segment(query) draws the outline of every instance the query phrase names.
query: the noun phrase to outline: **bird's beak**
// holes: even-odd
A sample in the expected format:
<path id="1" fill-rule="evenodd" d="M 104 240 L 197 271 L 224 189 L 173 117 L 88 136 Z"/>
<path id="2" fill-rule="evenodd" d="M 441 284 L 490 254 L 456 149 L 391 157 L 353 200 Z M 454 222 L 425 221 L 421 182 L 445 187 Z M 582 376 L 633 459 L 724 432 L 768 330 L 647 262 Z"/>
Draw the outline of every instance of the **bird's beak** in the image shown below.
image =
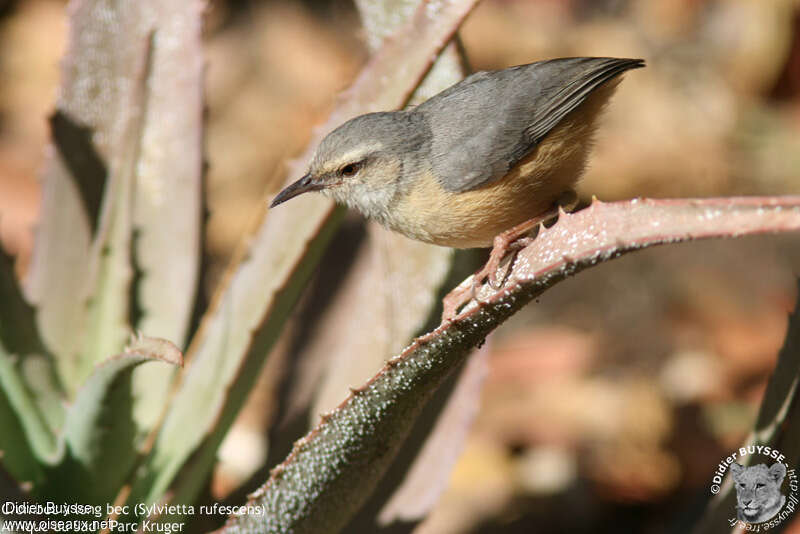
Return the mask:
<path id="1" fill-rule="evenodd" d="M 323 184 L 313 181 L 311 174 L 306 174 L 306 175 L 285 188 L 275 197 L 270 205 L 270 209 L 278 205 L 305 192 L 322 190 L 325 186 Z"/>

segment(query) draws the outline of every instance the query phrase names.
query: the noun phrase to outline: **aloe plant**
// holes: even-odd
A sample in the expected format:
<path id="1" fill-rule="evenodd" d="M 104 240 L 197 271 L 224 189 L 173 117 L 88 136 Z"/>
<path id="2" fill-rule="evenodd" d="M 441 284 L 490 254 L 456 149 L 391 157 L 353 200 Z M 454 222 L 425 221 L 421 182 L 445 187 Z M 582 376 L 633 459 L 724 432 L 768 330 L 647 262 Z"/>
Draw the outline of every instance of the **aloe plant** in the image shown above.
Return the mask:
<path id="1" fill-rule="evenodd" d="M 42 174 L 43 204 L 31 270 L 23 284 L 14 276 L 12 259 L 0 249 L 0 463 L 30 499 L 121 506 L 117 521 L 143 521 L 142 504 L 158 512 L 155 521 L 186 521 L 192 517 L 151 505 L 195 503 L 207 482 L 218 449 L 340 222 L 343 211 L 322 197 L 298 197 L 293 210 L 271 211 L 248 239 L 195 329 L 191 325 L 202 254 L 203 204 L 201 0 L 118 2 L 108 0 L 72 0 L 69 5 L 70 35 L 56 111 L 51 119 L 52 141 Z M 456 275 L 450 251 L 402 242 L 372 226 L 363 256 L 383 246 L 394 252 L 390 276 L 413 281 L 419 300 L 397 299 L 386 306 L 401 316 L 384 345 L 374 340 L 359 352 L 350 348 L 356 336 L 339 337 L 335 351 L 356 358 L 372 357 L 377 374 L 345 398 L 336 396 L 347 376 L 327 374 L 320 389 L 333 393 L 304 401 L 308 412 L 328 411 L 249 500 L 268 514 L 230 517 L 225 531 L 292 532 L 378 531 L 396 519 L 412 525 L 423 518 L 437 494 L 413 495 L 415 477 L 440 489 L 459 447 L 431 447 L 438 432 L 465 432 L 481 385 L 481 354 L 466 359 L 487 334 L 536 295 L 579 270 L 643 247 L 692 239 L 800 230 L 800 198 L 771 198 L 599 203 L 573 215 L 564 215 L 517 256 L 503 290 L 481 287 L 479 304 L 412 342 L 432 320 L 438 297 Z M 466 69 L 454 35 L 476 0 L 391 1 L 359 4 L 374 54 L 305 153 L 294 165 L 286 181 L 296 180 L 321 136 L 344 120 L 369 111 L 400 108 L 454 82 Z M 377 287 L 385 273 L 365 268 L 345 284 Z M 373 314 L 374 292 L 367 292 L 353 308 L 365 318 Z"/>
<path id="2" fill-rule="evenodd" d="M 201 256 L 202 214 L 202 58 L 200 32 L 203 1 L 118 3 L 101 0 L 74 0 L 69 6 L 70 33 L 57 109 L 51 120 L 52 144 L 43 172 L 43 215 L 38 226 L 33 264 L 23 287 L 14 277 L 11 258 L 2 255 L 3 322 L 0 368 L 3 466 L 33 498 L 95 503 L 115 503 L 122 488 L 129 485 L 128 504 L 154 504 L 170 492 L 170 503 L 192 502 L 207 481 L 219 446 L 343 213 L 327 201 L 312 198 L 305 210 L 285 211 L 267 218 L 217 294 L 196 331 L 189 333 Z M 378 53 L 328 124 L 371 110 L 403 105 L 474 2 L 457 3 L 449 16 L 435 18 Z M 192 365 L 179 375 L 159 365 L 137 367 L 152 358 L 178 362 L 158 353 L 158 346 L 170 353 L 186 345 Z M 150 336 L 125 348 L 130 335 L 139 330 Z M 148 349 L 146 359 L 140 354 L 143 342 Z M 283 239 L 290 227 L 295 239 Z M 137 511 L 121 519 L 135 519 Z"/>
<path id="3" fill-rule="evenodd" d="M 174 373 L 166 366 L 138 366 L 155 358 L 179 365 L 175 345 L 184 346 L 196 294 L 202 229 L 202 57 L 200 42 L 202 2 L 117 4 L 113 2 L 76 0 L 69 5 L 70 29 L 68 49 L 62 65 L 62 80 L 56 110 L 50 120 L 52 139 L 42 174 L 43 200 L 32 265 L 23 288 L 13 277 L 9 259 L 3 259 L 4 292 L 3 309 L 14 315 L 3 321 L 3 391 L 9 405 L 2 419 L 23 431 L 5 434 L 3 449 L 29 450 L 37 469 L 20 473 L 21 462 L 5 459 L 2 465 L 36 497 L 92 503 L 111 503 L 131 476 L 147 436 L 162 411 Z M 125 345 L 135 331 L 148 331 L 150 341 Z M 175 344 L 153 341 L 165 337 Z M 157 120 L 168 112 L 170 121 Z"/>

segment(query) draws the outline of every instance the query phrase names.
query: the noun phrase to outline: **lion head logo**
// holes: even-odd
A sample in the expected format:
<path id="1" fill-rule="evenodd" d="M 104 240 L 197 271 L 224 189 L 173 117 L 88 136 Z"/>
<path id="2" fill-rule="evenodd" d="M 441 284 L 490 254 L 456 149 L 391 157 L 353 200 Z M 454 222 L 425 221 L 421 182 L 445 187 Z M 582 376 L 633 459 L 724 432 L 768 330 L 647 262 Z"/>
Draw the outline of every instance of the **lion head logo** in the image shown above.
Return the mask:
<path id="1" fill-rule="evenodd" d="M 786 473 L 786 468 L 784 464 L 777 462 L 768 468 L 766 464 L 744 467 L 736 463 L 730 465 L 737 496 L 737 513 L 738 519 L 751 523 L 760 523 L 768 520 L 777 514 L 784 505 L 786 498 L 780 491 L 781 486 Z"/>

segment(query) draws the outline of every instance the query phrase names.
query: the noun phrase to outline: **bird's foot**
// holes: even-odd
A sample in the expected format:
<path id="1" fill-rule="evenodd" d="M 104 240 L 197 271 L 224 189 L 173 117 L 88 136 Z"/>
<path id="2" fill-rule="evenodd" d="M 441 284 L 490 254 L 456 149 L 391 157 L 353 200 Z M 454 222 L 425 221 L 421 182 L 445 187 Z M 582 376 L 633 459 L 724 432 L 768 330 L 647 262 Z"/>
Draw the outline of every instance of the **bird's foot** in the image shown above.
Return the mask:
<path id="1" fill-rule="evenodd" d="M 488 260 L 484 266 L 471 277 L 452 290 L 443 300 L 443 321 L 455 317 L 461 308 L 473 300 L 482 303 L 479 297 L 479 290 L 485 279 L 490 288 L 495 291 L 501 289 L 513 268 L 514 258 L 508 263 L 507 268 L 499 275 L 500 265 L 509 252 L 516 256 L 518 251 L 530 244 L 535 239 L 528 235 L 534 228 L 558 216 L 561 210 L 570 211 L 577 203 L 577 197 L 572 190 L 563 194 L 558 200 L 553 208 L 542 214 L 501 233 L 494 238 L 493 247 Z"/>
<path id="2" fill-rule="evenodd" d="M 443 300 L 442 322 L 452 319 L 458 314 L 461 308 L 470 302 L 473 298 L 474 293 L 472 276 L 457 286 L 446 295 Z"/>
<path id="3" fill-rule="evenodd" d="M 502 276 L 498 274 L 500 264 L 509 252 L 514 254 L 532 242 L 534 238 L 528 237 L 515 237 L 504 233 L 494 238 L 494 245 L 489 258 L 485 265 L 444 297 L 442 320 L 451 319 L 457 315 L 461 308 L 473 300 L 479 303 L 483 303 L 479 296 L 479 289 L 486 279 L 491 290 L 498 291 L 502 287 L 513 266 L 513 257 Z"/>

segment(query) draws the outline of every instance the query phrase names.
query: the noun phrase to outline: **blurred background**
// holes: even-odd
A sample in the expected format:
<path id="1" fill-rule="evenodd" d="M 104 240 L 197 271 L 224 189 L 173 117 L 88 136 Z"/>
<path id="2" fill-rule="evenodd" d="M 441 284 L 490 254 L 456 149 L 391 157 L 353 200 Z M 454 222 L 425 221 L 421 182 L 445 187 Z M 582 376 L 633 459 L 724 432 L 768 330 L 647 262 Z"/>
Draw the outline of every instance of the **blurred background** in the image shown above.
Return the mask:
<path id="1" fill-rule="evenodd" d="M 503 326 L 490 341 L 489 369 L 477 416 L 445 494 L 422 529 L 427 533 L 565 531 L 662 531 L 704 503 L 715 467 L 747 436 L 785 332 L 787 314 L 793 309 L 800 266 L 800 236 L 695 243 L 645 251 L 596 267 L 558 285 Z M 627 75 L 606 113 L 580 192 L 583 199 L 617 200 L 638 196 L 667 197 L 799 194 L 800 190 L 800 0 L 482 0 L 460 33 L 470 64 L 476 70 L 500 68 L 558 56 L 599 55 L 646 58 L 649 67 Z M 368 56 L 356 10 L 349 0 L 266 1 L 211 0 L 206 14 L 208 203 L 206 295 L 212 292 L 240 239 L 264 208 L 265 198 L 279 188 L 285 163 L 304 147 L 314 126 L 324 121 L 338 92 L 346 88 Z M 48 134 L 46 118 L 53 108 L 66 33 L 64 0 L 0 0 L 0 239 L 17 257 L 21 276 L 28 264 L 39 203 L 38 173 Z M 223 499 L 265 459 L 273 390 L 268 371 L 221 451 L 222 461 L 210 489 L 212 499 Z M 796 517 L 788 531 L 800 533 Z"/>

